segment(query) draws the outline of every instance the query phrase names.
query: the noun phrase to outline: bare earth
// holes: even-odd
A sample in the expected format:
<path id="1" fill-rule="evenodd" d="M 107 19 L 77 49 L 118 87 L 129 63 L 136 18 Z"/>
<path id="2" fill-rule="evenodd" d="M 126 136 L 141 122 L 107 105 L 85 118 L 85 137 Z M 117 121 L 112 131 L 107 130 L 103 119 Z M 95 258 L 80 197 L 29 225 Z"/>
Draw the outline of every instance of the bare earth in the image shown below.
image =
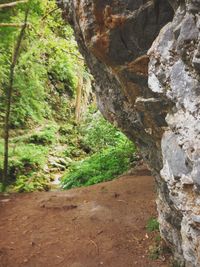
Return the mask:
<path id="1" fill-rule="evenodd" d="M 86 188 L 82 188 L 61 192 L 19 194 L 8 196 L 0 195 L 0 267 L 97 267 L 101 266 L 108 267 L 167 267 L 170 265 L 161 259 L 152 261 L 149 257 L 149 247 L 154 241 L 156 235 L 147 233 L 145 227 L 149 217 L 156 217 L 154 179 L 149 176 L 124 176 L 116 180 Z"/>

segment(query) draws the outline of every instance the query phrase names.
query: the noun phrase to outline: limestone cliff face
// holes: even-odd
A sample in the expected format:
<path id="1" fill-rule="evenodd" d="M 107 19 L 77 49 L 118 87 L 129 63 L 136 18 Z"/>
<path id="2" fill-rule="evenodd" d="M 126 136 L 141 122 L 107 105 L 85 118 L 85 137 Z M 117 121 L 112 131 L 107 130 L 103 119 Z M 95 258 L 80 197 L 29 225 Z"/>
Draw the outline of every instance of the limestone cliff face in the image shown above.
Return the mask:
<path id="1" fill-rule="evenodd" d="M 171 100 L 174 104 L 173 108 L 167 114 L 166 121 L 168 126 L 165 131 L 162 137 L 161 144 L 163 159 L 163 167 L 161 171 L 161 177 L 165 182 L 169 192 L 168 197 L 170 202 L 164 201 L 161 194 L 159 194 L 158 201 L 158 207 L 162 233 L 169 242 L 177 246 L 179 254 L 183 254 L 187 266 L 200 266 L 200 165 L 200 38 L 200 0 L 195 0 L 191 1 L 187 0 L 182 2 L 177 9 L 172 23 L 167 24 L 161 31 L 158 37 L 149 51 L 150 60 L 149 69 L 149 87 L 153 92 L 164 95 L 164 97 Z M 174 234 L 171 222 L 168 217 L 171 211 L 171 205 L 180 215 L 181 220 L 177 224 L 178 227 Z"/>
<path id="2" fill-rule="evenodd" d="M 200 122 L 199 118 L 200 112 L 200 82 L 199 78 L 200 64 L 200 47 L 199 40 L 200 18 L 200 0 L 179 1 L 165 0 L 156 1 L 136 0 L 58 0 L 59 4 L 62 8 L 64 17 L 73 26 L 80 49 L 96 81 L 96 91 L 99 107 L 106 118 L 119 127 L 138 145 L 145 159 L 149 164 L 154 172 L 158 187 L 158 198 L 157 202 L 162 235 L 173 249 L 176 258 L 187 266 L 200 266 L 200 198 L 199 194 L 200 184 Z"/>

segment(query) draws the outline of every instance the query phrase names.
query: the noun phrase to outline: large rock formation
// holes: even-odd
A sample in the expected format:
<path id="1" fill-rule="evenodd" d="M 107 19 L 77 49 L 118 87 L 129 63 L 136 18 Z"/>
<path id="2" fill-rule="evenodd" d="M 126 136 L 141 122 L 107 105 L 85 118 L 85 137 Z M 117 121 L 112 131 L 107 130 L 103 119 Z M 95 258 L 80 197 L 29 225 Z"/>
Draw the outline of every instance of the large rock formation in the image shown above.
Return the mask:
<path id="1" fill-rule="evenodd" d="M 175 256 L 182 265 L 199 267 L 200 263 L 200 137 L 200 48 L 199 38 L 200 34 L 200 0 L 158 0 L 154 1 L 136 0 L 58 0 L 59 4 L 63 10 L 63 16 L 73 26 L 80 49 L 96 81 L 96 91 L 99 107 L 104 116 L 119 127 L 138 145 L 144 158 L 150 165 L 155 175 L 158 187 L 158 198 L 157 202 L 161 234 L 172 248 Z"/>

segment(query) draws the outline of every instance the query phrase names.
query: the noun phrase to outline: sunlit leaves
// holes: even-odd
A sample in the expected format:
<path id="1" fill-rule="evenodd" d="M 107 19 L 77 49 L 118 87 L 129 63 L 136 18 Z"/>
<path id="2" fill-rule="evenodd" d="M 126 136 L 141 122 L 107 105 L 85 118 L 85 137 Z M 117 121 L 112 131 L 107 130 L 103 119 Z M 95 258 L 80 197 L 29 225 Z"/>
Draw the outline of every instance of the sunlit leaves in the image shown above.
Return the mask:
<path id="1" fill-rule="evenodd" d="M 53 84 L 63 83 L 63 92 L 58 92 L 59 95 L 61 93 L 73 96 L 77 85 L 77 76 L 84 73 L 85 70 L 83 62 L 80 57 L 74 37 L 73 32 L 70 26 L 64 24 L 61 15 L 61 11 L 58 9 L 54 0 L 30 0 L 29 5 L 30 3 L 29 25 L 26 31 L 26 36 L 23 42 L 15 77 L 15 88 L 13 96 L 13 104 L 11 120 L 13 126 L 17 126 L 24 125 L 28 120 L 39 121 L 43 118 L 51 117 L 51 111 L 46 101 L 49 96 Z M 0 99 L 2 103 L 6 89 L 6 85 L 12 53 L 16 37 L 20 29 L 9 27 L 0 28 L 0 35 L 1 39 L 0 48 Z M 24 13 L 27 4 L 21 4 L 13 8 L 0 11 L 0 22 L 5 22 L 20 23 L 23 21 Z M 1 105 L 0 112 L 2 107 Z"/>

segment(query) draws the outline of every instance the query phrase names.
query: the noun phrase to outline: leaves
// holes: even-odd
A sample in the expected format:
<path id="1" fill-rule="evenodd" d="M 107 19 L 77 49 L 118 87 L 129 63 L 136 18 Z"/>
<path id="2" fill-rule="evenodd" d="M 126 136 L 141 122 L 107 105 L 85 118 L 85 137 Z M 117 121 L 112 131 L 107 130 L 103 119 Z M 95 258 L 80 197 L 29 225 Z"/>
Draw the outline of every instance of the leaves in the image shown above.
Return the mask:
<path id="1" fill-rule="evenodd" d="M 11 123 L 12 127 L 22 127 L 26 126 L 30 123 L 36 123 L 40 122 L 44 119 L 50 118 L 56 114 L 53 112 L 54 106 L 49 106 L 48 99 L 52 98 L 52 94 L 57 94 L 60 99 L 64 94 L 72 97 L 75 93 L 75 89 L 77 84 L 77 73 L 82 74 L 85 72 L 85 68 L 77 47 L 71 27 L 63 22 L 61 15 L 61 11 L 56 7 L 56 1 L 52 0 L 46 0 L 42 1 L 36 0 L 31 0 L 30 4 L 29 27 L 24 41 L 22 45 L 21 54 L 16 71 L 14 86 L 14 94 L 12 106 Z M 9 69 L 14 42 L 19 31 L 20 30 L 12 27 L 0 28 L 0 34 L 1 38 L 0 49 L 0 102 L 4 103 L 4 97 L 9 73 Z M 19 23 L 23 22 L 24 10 L 27 4 L 21 4 L 11 9 L 4 9 L 3 13 L 0 9 L 0 23 Z M 0 105 L 0 112 L 3 112 L 5 104 Z"/>
<path id="2" fill-rule="evenodd" d="M 82 131 L 82 135 L 85 135 L 83 139 L 81 146 L 86 148 L 88 146 L 93 152 L 93 154 L 87 158 L 81 161 L 75 163 L 70 167 L 69 171 L 65 174 L 63 178 L 62 183 L 64 189 L 68 189 L 73 187 L 77 187 L 85 185 L 90 185 L 110 180 L 126 171 L 130 166 L 131 162 L 134 161 L 134 156 L 135 148 L 133 144 L 120 132 L 103 118 L 99 113 L 97 113 L 89 118 L 90 123 L 87 122 L 83 127 Z"/>

